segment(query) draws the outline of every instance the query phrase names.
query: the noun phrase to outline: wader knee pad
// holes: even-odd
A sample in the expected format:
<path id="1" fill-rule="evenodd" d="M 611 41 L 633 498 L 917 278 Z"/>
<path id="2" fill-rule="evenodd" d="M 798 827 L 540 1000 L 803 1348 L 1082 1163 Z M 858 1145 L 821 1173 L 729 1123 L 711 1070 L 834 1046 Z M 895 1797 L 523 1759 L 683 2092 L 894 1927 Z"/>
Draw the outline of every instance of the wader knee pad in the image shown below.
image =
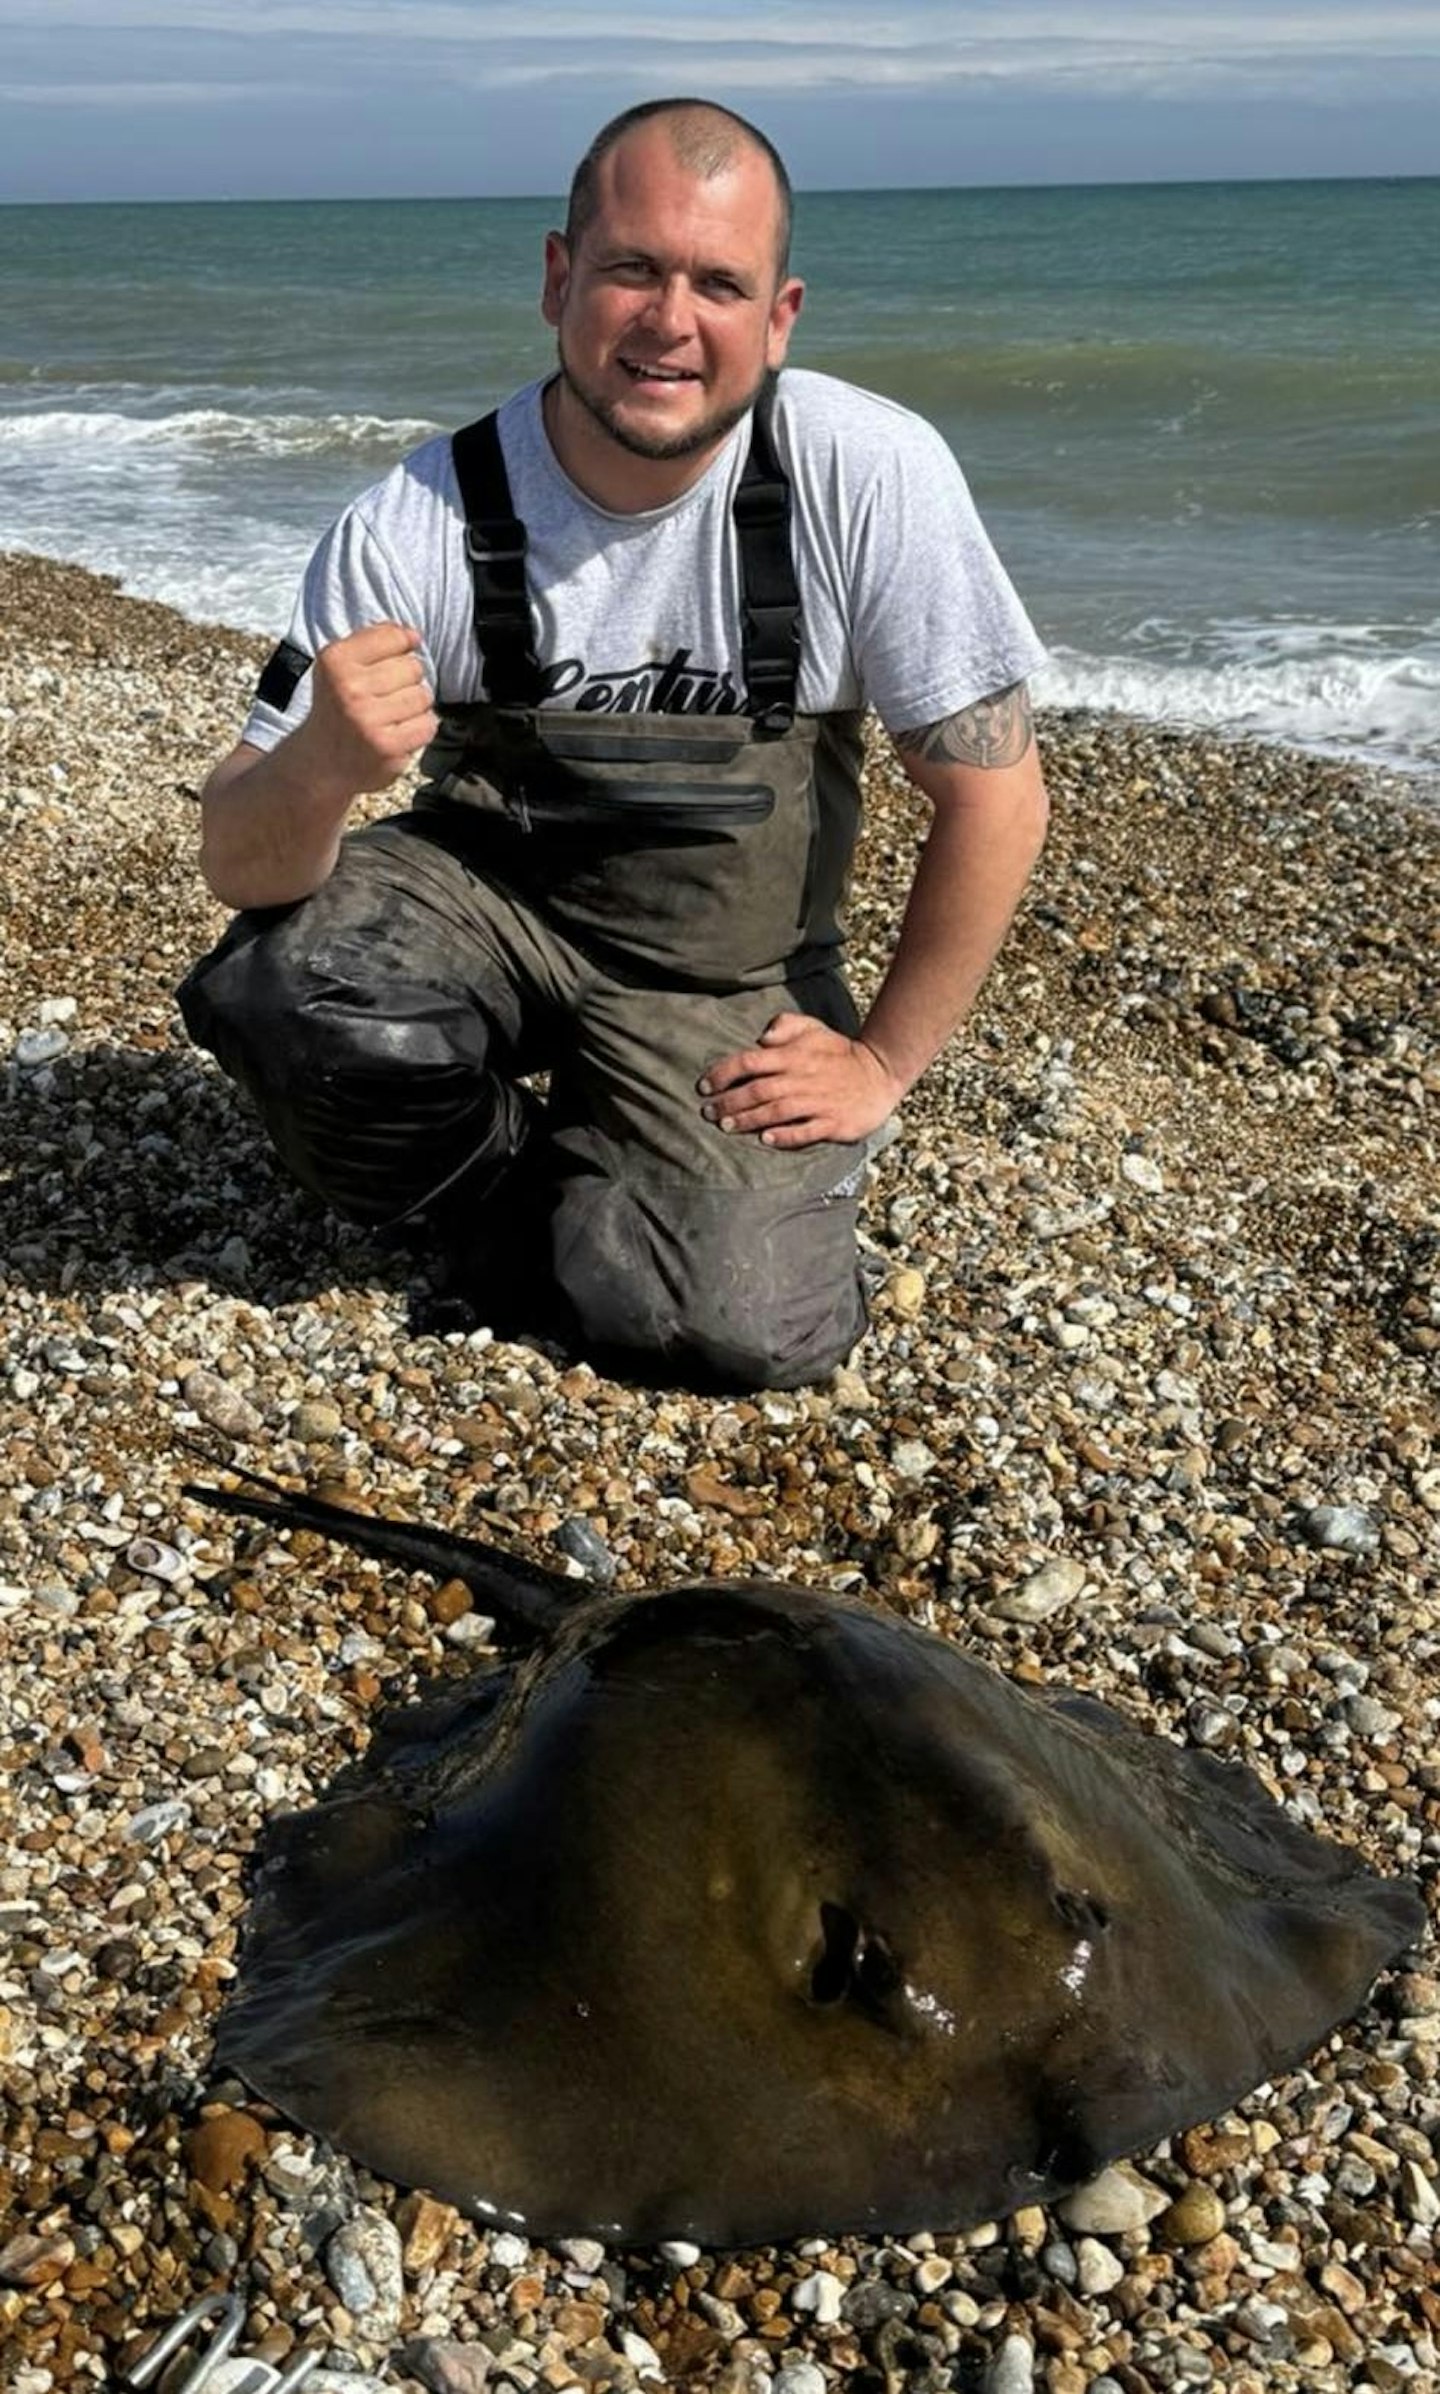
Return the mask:
<path id="1" fill-rule="evenodd" d="M 521 1091 L 486 1065 L 491 1031 L 481 1011 L 435 988 L 364 989 L 324 970 L 323 961 L 286 953 L 282 943 L 243 923 L 192 970 L 179 995 L 186 1028 L 254 1102 L 282 1161 L 301 1183 L 352 1219 L 382 1223 L 421 1209 L 432 1191 L 473 1167 L 472 1187 L 482 1189 L 513 1158 L 530 1128 L 530 1108 Z"/>

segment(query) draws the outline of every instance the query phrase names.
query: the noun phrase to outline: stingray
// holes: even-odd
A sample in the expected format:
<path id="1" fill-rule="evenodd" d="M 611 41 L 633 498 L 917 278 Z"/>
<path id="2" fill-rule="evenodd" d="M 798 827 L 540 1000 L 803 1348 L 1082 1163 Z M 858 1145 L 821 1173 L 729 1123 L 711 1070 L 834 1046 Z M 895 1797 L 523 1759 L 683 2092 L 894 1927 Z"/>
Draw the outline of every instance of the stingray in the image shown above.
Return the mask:
<path id="1" fill-rule="evenodd" d="M 1045 2199 L 1231 2103 L 1310 2053 L 1423 1925 L 1418 1895 L 1292 1821 L 1247 1770 L 1141 1730 L 1096 1700 L 1018 1685 L 943 1639 L 862 1603 L 761 1579 L 576 1598 L 577 1583 L 477 1542 L 360 1515 L 318 1499 L 192 1489 L 201 1498 L 465 1581 L 527 1652 L 391 1719 L 317 1807 L 271 1827 L 234 1994 L 220 2020 L 217 2060 L 293 2119 L 392 2180 L 432 2190 L 482 2222 L 640 2243 L 681 2236 L 726 2247 L 824 2233 L 959 2229 Z"/>

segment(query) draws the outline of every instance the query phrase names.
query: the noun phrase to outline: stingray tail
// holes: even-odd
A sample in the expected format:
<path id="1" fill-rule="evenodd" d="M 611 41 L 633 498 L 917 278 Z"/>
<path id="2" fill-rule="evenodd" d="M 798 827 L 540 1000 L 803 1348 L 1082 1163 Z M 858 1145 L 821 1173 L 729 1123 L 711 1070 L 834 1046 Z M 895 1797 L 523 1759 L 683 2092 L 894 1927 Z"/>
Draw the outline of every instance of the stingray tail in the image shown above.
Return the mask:
<path id="1" fill-rule="evenodd" d="M 353 1548 L 444 1579 L 462 1580 L 507 1626 L 545 1635 L 565 1616 L 585 1589 L 566 1575 L 526 1563 L 486 1543 L 382 1517 L 373 1517 L 311 1495 L 293 1493 L 235 1464 L 227 1467 L 267 1494 L 186 1483 L 183 1494 L 220 1510 L 272 1522 L 278 1527 L 312 1529 Z"/>

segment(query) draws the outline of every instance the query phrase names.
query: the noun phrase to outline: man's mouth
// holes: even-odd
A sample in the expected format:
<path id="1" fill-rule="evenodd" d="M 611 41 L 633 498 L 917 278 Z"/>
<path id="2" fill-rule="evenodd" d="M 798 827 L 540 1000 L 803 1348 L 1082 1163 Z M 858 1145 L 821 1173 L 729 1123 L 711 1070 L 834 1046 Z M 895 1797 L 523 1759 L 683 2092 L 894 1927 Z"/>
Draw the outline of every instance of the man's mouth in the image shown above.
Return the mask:
<path id="1" fill-rule="evenodd" d="M 621 357 L 619 363 L 633 380 L 681 384 L 699 381 L 701 377 L 691 370 L 659 363 L 635 360 Z"/>

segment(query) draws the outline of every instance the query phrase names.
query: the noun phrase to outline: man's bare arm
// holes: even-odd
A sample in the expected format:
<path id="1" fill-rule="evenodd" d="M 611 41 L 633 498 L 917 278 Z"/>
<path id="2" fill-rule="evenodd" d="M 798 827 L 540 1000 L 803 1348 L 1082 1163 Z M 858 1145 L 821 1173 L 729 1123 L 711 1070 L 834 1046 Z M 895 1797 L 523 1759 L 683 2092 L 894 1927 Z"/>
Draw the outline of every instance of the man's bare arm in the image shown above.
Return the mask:
<path id="1" fill-rule="evenodd" d="M 853 1141 L 879 1126 L 965 1018 L 1005 934 L 1044 839 L 1048 807 L 1025 687 L 1018 684 L 950 717 L 906 733 L 896 740 L 906 772 L 934 806 L 934 820 L 918 863 L 891 966 L 856 1040 L 793 1012 L 777 1016 L 756 1047 L 716 1062 L 702 1084 L 706 1117 L 779 1146 L 802 1147 L 823 1139 Z"/>
<path id="2" fill-rule="evenodd" d="M 333 870 L 345 821 L 356 796 L 388 787 L 433 735 L 437 724 L 419 653 L 420 634 L 407 627 L 386 623 L 366 627 L 324 649 L 314 662 L 311 710 L 298 727 L 268 753 L 242 741 L 214 770 L 202 790 L 201 870 L 214 895 L 233 907 L 252 908 L 288 903 L 313 893 Z"/>
<path id="3" fill-rule="evenodd" d="M 894 958 L 859 1034 L 910 1087 L 967 1015 L 1002 943 L 1044 841 L 1049 810 L 1026 685 L 1021 682 L 946 718 L 897 736 L 896 745 L 906 772 L 935 808 L 932 826 L 918 863 Z"/>

